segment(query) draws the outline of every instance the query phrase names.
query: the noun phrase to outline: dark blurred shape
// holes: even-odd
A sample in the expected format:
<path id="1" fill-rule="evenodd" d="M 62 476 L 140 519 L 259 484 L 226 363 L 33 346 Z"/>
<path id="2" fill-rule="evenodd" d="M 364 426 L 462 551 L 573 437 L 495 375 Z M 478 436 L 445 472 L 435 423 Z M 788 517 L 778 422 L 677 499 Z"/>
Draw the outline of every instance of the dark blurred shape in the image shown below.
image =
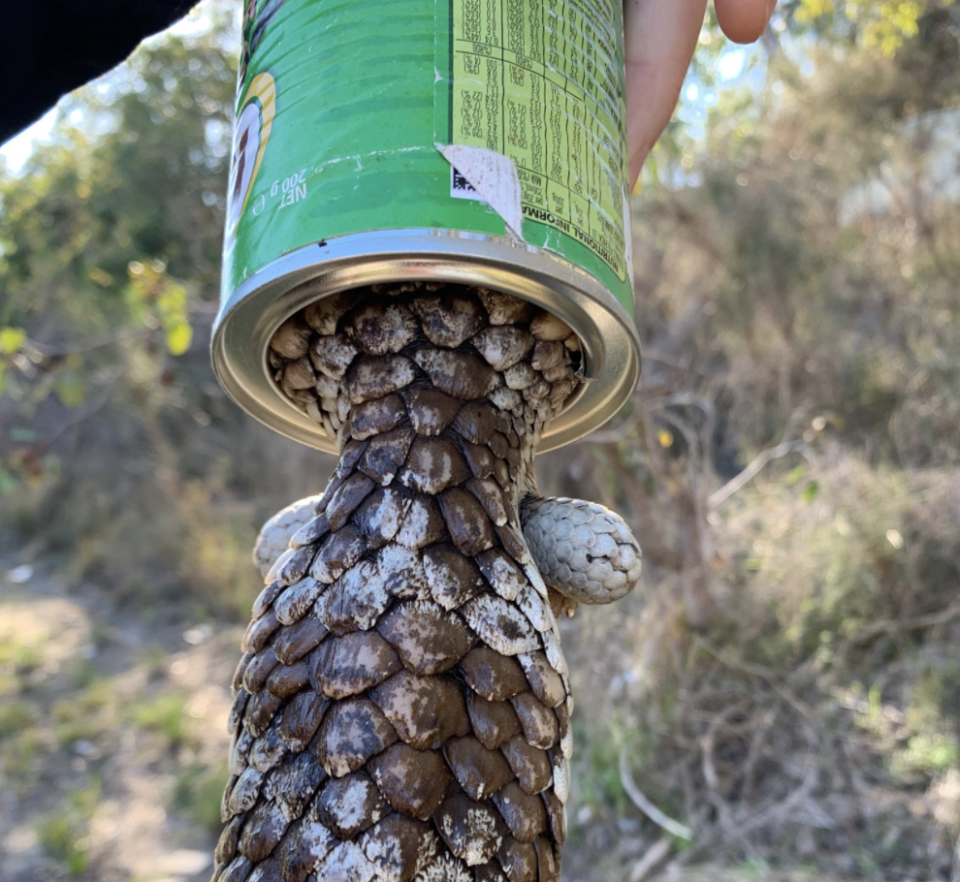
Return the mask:
<path id="1" fill-rule="evenodd" d="M 143 39 L 170 26 L 195 5 L 195 0 L 90 0 L 80 3 L 63 0 L 35 0 L 35 2 L 4 4 L 3 25 L 0 29 L 0 81 L 12 85 L 0 95 L 0 142 L 6 141 L 45 113 L 64 94 L 105 73 L 125 59 Z"/>

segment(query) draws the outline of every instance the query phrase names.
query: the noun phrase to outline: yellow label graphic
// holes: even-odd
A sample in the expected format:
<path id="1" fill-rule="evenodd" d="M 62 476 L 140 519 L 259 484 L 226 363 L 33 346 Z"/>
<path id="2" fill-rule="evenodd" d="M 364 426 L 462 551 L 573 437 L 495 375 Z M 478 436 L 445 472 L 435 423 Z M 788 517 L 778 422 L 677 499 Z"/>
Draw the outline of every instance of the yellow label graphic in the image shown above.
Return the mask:
<path id="1" fill-rule="evenodd" d="M 268 72 L 257 74 L 252 81 L 238 113 L 235 128 L 230 177 L 230 199 L 226 227 L 226 243 L 231 244 L 261 166 L 276 114 L 276 87 L 274 79 Z"/>
<path id="2" fill-rule="evenodd" d="M 619 0 L 452 0 L 453 21 L 451 134 L 453 143 L 489 149 L 508 156 L 516 165 L 521 184 L 523 217 L 550 225 L 586 245 L 612 268 L 623 281 L 626 277 L 624 225 L 623 77 L 619 55 Z"/>

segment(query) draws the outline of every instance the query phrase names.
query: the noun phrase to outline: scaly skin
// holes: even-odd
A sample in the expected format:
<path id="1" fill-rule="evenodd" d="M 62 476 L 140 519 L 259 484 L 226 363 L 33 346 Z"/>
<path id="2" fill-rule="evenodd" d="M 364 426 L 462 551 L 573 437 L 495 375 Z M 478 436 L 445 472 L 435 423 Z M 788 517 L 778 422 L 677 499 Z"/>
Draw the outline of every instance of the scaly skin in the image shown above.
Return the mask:
<path id="1" fill-rule="evenodd" d="M 340 463 L 311 520 L 299 530 L 268 573 L 268 585 L 255 603 L 234 685 L 232 776 L 223 799 L 224 832 L 217 849 L 216 882 L 552 882 L 558 879 L 570 774 L 572 700 L 549 595 L 520 530 L 520 503 L 535 494 L 532 464 L 539 433 L 576 387 L 577 342 L 563 323 L 523 301 L 482 290 L 408 284 L 325 299 L 279 329 L 270 353 L 278 384 L 291 399 L 340 438 Z"/>
<path id="2" fill-rule="evenodd" d="M 530 494 L 521 501 L 520 510 L 522 531 L 535 565 L 547 584 L 551 604 L 556 614 L 561 609 L 575 610 L 577 604 L 607 604 L 619 599 L 635 587 L 641 574 L 641 554 L 639 544 L 622 518 L 603 506 L 582 500 L 567 498 L 541 497 Z M 281 554 L 287 550 L 295 533 L 311 520 L 321 497 L 312 495 L 286 507 L 265 523 L 258 536 L 253 555 L 253 562 L 265 578 Z"/>

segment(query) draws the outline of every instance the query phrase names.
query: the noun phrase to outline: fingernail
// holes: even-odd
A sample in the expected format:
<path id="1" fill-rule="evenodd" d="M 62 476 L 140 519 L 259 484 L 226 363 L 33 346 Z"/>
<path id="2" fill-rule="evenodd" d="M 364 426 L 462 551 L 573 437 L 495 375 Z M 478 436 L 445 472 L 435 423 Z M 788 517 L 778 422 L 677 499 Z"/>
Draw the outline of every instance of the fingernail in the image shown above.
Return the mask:
<path id="1" fill-rule="evenodd" d="M 768 24 L 775 10 L 777 4 L 777 0 L 767 0 L 766 11 L 766 20 Z"/>

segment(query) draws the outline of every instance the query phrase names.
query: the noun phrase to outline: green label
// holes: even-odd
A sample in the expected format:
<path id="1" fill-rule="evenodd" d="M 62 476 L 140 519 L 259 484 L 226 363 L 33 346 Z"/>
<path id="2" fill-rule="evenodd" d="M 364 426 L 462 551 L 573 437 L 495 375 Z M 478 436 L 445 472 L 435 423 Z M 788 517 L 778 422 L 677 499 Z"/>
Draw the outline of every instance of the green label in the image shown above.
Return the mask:
<path id="1" fill-rule="evenodd" d="M 248 0 L 245 15 L 224 252 L 223 301 L 285 254 L 338 237 L 373 231 L 422 229 L 455 230 L 495 237 L 510 235 L 504 217 L 461 180 L 437 146 L 486 147 L 512 160 L 520 176 L 521 234 L 528 244 L 556 252 L 600 281 L 632 315 L 633 303 L 628 261 L 624 261 L 623 87 L 620 0 L 411 0 L 387 4 L 366 0 Z"/>
<path id="2" fill-rule="evenodd" d="M 548 225 L 577 240 L 606 262 L 622 282 L 627 278 L 625 231 L 625 164 L 622 123 L 624 110 L 619 0 L 452 0 L 453 27 L 450 128 L 452 144 L 485 148 L 511 158 L 520 178 L 523 218 Z"/>

